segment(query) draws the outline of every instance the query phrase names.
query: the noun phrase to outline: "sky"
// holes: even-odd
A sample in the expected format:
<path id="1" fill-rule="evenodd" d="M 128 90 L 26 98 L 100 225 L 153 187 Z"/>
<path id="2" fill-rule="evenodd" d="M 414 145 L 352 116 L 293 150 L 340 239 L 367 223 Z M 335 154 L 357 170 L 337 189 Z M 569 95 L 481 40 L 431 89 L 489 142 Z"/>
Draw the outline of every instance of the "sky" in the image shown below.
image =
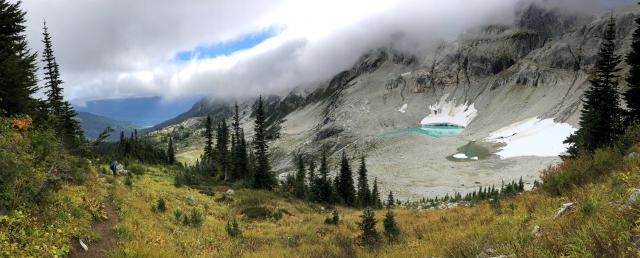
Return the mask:
<path id="1" fill-rule="evenodd" d="M 158 96 L 169 102 L 194 96 L 233 97 L 253 97 L 260 94 L 283 93 L 297 86 L 306 86 L 330 79 L 334 74 L 351 66 L 367 50 L 386 46 L 408 51 L 424 50 L 440 40 L 452 40 L 465 31 L 484 24 L 513 22 L 516 7 L 523 1 L 533 1 L 560 4 L 566 7 L 593 11 L 633 2 L 627 0 L 348 0 L 182 0 L 24 0 L 22 8 L 27 11 L 27 37 L 32 48 L 37 51 L 42 50 L 41 35 L 42 23 L 45 19 L 53 38 L 55 55 L 61 67 L 66 99 L 77 105 L 84 105 L 91 100 L 130 98 Z"/>

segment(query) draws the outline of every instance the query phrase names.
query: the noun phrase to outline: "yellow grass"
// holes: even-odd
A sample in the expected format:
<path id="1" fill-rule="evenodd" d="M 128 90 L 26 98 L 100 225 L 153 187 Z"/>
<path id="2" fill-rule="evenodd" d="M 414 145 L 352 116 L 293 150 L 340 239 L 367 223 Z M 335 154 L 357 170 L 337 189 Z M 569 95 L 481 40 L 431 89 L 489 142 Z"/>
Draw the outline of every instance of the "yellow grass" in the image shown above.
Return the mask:
<path id="1" fill-rule="evenodd" d="M 460 207 L 442 210 L 420 210 L 400 208 L 394 209 L 402 233 L 398 242 L 393 243 L 383 240 L 378 247 L 369 248 L 358 245 L 357 238 L 359 231 L 356 225 L 361 211 L 354 209 L 338 208 L 344 222 L 337 226 L 323 224 L 330 212 L 328 208 L 322 211 L 320 205 L 310 204 L 269 192 L 237 189 L 231 204 L 216 202 L 221 192 L 212 198 L 188 187 L 176 188 L 172 185 L 172 173 L 153 168 L 145 175 L 134 179 L 133 187 L 129 188 L 120 183 L 116 185 L 114 195 L 122 219 L 118 229 L 122 243 L 115 257 L 137 256 L 142 257 L 367 257 L 482 256 L 514 255 L 526 257 L 584 256 L 635 256 L 639 254 L 633 242 L 637 234 L 638 208 L 623 206 L 629 191 L 640 186 L 640 170 L 635 162 L 620 172 L 604 178 L 599 183 L 582 186 L 565 197 L 554 197 L 538 190 L 500 201 L 500 205 L 483 203 L 470 207 Z M 277 222 L 273 219 L 251 220 L 242 215 L 242 209 L 250 206 L 263 206 L 273 210 L 284 209 L 290 213 Z M 198 228 L 184 225 L 174 219 L 174 212 L 177 208 L 188 215 L 194 207 L 204 214 L 204 224 Z M 234 217 L 239 220 L 242 237 L 232 238 L 226 235 L 225 224 Z M 558 208 L 565 202 L 578 202 L 577 207 L 558 218 L 554 218 Z M 163 213 L 152 211 L 152 206 L 161 196 L 167 201 L 167 211 Z M 582 207 L 588 198 L 594 203 L 593 212 L 587 213 Z M 376 212 L 378 230 L 382 232 L 383 209 Z M 530 233 L 536 224 L 542 229 L 540 237 Z M 190 202 L 185 198 L 192 194 L 196 201 Z"/>

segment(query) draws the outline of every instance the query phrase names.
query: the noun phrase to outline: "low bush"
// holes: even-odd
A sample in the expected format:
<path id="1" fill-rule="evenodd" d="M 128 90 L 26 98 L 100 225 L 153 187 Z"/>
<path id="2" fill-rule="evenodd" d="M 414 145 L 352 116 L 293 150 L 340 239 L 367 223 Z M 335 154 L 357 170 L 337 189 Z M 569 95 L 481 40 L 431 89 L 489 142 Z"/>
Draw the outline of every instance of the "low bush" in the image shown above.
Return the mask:
<path id="1" fill-rule="evenodd" d="M 239 225 L 236 219 L 232 220 L 234 221 L 228 221 L 226 227 L 225 227 L 227 234 L 231 237 L 235 238 L 239 236 L 240 236 L 241 232 L 239 226 Z"/>
<path id="2" fill-rule="evenodd" d="M 137 163 L 134 163 L 128 166 L 128 171 L 133 174 L 136 175 L 143 175 L 145 172 L 145 168 L 141 165 Z"/>
<path id="3" fill-rule="evenodd" d="M 340 222 L 340 216 L 337 210 L 338 209 L 334 209 L 331 216 L 326 218 L 325 219 L 324 223 L 330 225 L 338 225 Z"/>
<path id="4" fill-rule="evenodd" d="M 570 192 L 576 186 L 582 185 L 586 183 L 592 182 L 604 175 L 606 175 L 621 167 L 623 163 L 622 156 L 619 152 L 611 148 L 599 149 L 592 155 L 583 155 L 575 159 L 569 159 L 558 165 L 548 169 L 543 172 L 542 179 L 541 188 L 546 192 L 553 195 L 559 195 Z"/>
<path id="5" fill-rule="evenodd" d="M 244 214 L 247 218 L 252 219 L 266 219 L 270 217 L 271 216 L 271 212 L 268 208 L 260 206 L 256 206 L 258 207 L 249 207 L 242 210 L 242 214 Z"/>
<path id="6" fill-rule="evenodd" d="M 167 211 L 166 210 L 166 202 L 164 198 L 160 197 L 157 201 L 155 208 L 156 208 L 156 211 L 163 212 Z"/>

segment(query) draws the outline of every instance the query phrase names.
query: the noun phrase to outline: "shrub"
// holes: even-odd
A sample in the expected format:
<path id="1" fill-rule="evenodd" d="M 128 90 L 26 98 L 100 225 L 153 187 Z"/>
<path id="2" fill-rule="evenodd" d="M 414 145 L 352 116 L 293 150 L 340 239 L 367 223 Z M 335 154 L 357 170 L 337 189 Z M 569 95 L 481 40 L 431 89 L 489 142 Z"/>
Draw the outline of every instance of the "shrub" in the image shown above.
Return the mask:
<path id="1" fill-rule="evenodd" d="M 594 203 L 591 199 L 587 199 L 582 202 L 581 207 L 580 209 L 583 215 L 591 215 L 593 212 L 595 208 L 595 204 Z"/>
<path id="2" fill-rule="evenodd" d="M 260 206 L 257 207 L 249 207 L 242 210 L 242 212 L 247 218 L 252 219 L 265 219 L 270 217 L 272 212 L 268 209 L 264 207 Z"/>
<path id="3" fill-rule="evenodd" d="M 174 213 L 174 215 L 176 222 L 180 222 L 183 214 L 181 210 L 177 209 L 176 209 Z"/>
<path id="4" fill-rule="evenodd" d="M 156 210 L 160 212 L 165 212 L 166 210 L 166 202 L 164 198 L 160 197 L 157 202 L 156 206 Z"/>
<path id="5" fill-rule="evenodd" d="M 383 221 L 384 228 L 384 232 L 385 236 L 390 240 L 388 241 L 393 241 L 397 240 L 399 233 L 400 235 L 400 230 L 395 220 L 395 215 L 391 209 L 390 208 L 387 212 Z"/>
<path id="6" fill-rule="evenodd" d="M 128 166 L 128 171 L 133 174 L 136 175 L 143 175 L 145 172 L 145 168 L 141 165 L 137 163 L 135 163 Z"/>
<path id="7" fill-rule="evenodd" d="M 52 130 L 30 129 L 27 131 L 19 131 L 14 128 L 14 123 L 10 118 L 0 118 L 0 210 L 11 210 L 19 206 L 31 204 L 40 185 L 41 179 L 51 165 L 51 161 L 56 152 L 56 139 Z"/>
<path id="8" fill-rule="evenodd" d="M 128 174 L 125 178 L 124 183 L 126 186 L 130 188 L 133 184 L 131 175 L 130 177 Z"/>
<path id="9" fill-rule="evenodd" d="M 199 227 L 203 224 L 204 220 L 202 215 L 196 208 L 192 209 L 191 214 L 189 221 L 190 226 Z"/>
<path id="10" fill-rule="evenodd" d="M 543 171 L 541 188 L 546 192 L 553 195 L 559 195 L 570 192 L 575 186 L 579 186 L 593 181 L 611 172 L 620 167 L 623 163 L 621 154 L 611 148 L 598 149 L 593 155 L 582 155 L 575 159 L 566 160 L 561 164 Z"/>
<path id="11" fill-rule="evenodd" d="M 235 219 L 231 222 L 232 221 L 228 221 L 225 229 L 226 229 L 227 234 L 231 237 L 235 238 L 239 236 L 240 236 L 241 232 L 239 228 L 239 225 L 236 219 Z"/>
<path id="12" fill-rule="evenodd" d="M 214 200 L 217 201 L 215 202 L 229 204 L 233 202 L 233 198 L 224 193 L 221 196 Z"/>
<path id="13" fill-rule="evenodd" d="M 372 246 L 376 245 L 379 241 L 379 234 L 376 229 L 376 225 L 377 221 L 375 218 L 375 213 L 370 207 L 364 210 L 362 215 L 360 216 L 362 220 L 359 222 L 357 224 L 361 231 L 359 238 L 365 246 Z"/>
<path id="14" fill-rule="evenodd" d="M 330 225 L 338 225 L 340 222 L 340 216 L 336 208 L 332 212 L 332 213 L 331 217 L 328 217 L 326 218 L 324 223 Z"/>
<path id="15" fill-rule="evenodd" d="M 283 212 L 279 209 L 275 210 L 272 214 L 272 218 L 276 221 L 279 221 L 283 216 Z"/>

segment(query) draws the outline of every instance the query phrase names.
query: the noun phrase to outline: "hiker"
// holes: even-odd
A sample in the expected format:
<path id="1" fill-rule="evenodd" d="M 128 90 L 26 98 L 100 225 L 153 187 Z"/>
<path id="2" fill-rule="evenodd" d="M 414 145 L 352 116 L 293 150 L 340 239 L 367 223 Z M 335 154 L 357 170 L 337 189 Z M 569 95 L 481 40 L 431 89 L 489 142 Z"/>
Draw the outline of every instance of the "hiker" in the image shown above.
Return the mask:
<path id="1" fill-rule="evenodd" d="M 116 176 L 117 169 L 118 165 L 117 161 L 115 161 L 110 164 L 110 168 L 112 171 L 114 176 Z"/>

